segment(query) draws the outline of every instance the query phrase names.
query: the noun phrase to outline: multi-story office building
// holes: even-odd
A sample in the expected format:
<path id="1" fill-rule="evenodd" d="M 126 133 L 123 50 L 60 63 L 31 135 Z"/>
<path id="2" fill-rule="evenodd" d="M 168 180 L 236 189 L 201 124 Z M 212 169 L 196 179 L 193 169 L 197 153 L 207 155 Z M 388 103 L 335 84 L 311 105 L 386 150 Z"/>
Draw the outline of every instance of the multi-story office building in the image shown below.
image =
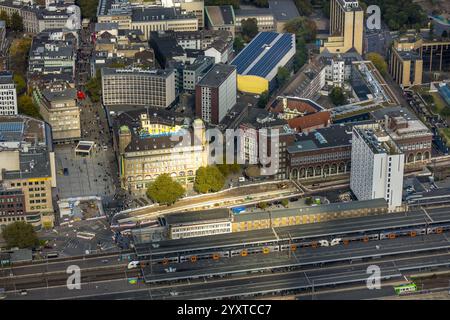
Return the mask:
<path id="1" fill-rule="evenodd" d="M 261 169 L 259 170 L 259 174 L 265 176 L 271 176 L 277 179 L 285 179 L 288 177 L 287 166 L 287 148 L 294 140 L 296 132 L 289 127 L 286 120 L 274 113 L 256 108 L 251 108 L 241 122 L 239 128 L 243 133 L 240 137 L 240 143 L 236 149 L 237 153 L 246 163 L 256 165 L 261 165 Z"/>
<path id="2" fill-rule="evenodd" d="M 102 92 L 103 104 L 107 106 L 121 106 L 125 105 L 138 106 L 150 106 L 164 108 L 168 107 L 175 101 L 175 76 L 173 70 L 145 70 L 137 68 L 127 69 L 102 68 Z"/>
<path id="3" fill-rule="evenodd" d="M 405 155 L 405 169 L 420 169 L 426 166 L 431 159 L 433 134 L 422 121 L 421 121 L 411 112 L 404 108 L 398 107 L 390 107 L 377 110 L 371 112 L 372 117 L 382 126 L 403 152 Z"/>
<path id="4" fill-rule="evenodd" d="M 183 0 L 162 0 L 152 4 L 147 1 L 137 0 L 101 0 L 98 5 L 97 14 L 97 19 L 99 23 L 107 22 L 118 23 L 120 29 L 141 29 L 148 38 L 150 31 L 166 30 L 185 31 L 189 31 L 196 30 L 204 27 L 204 0 L 187 1 Z M 148 32 L 144 31 L 148 28 Z"/>
<path id="5" fill-rule="evenodd" d="M 236 81 L 237 74 L 234 66 L 222 64 L 215 64 L 209 71 L 199 82 L 196 87 L 196 115 L 202 118 L 205 122 L 213 124 L 219 124 L 228 112 L 236 103 L 237 82 Z"/>
<path id="6" fill-rule="evenodd" d="M 277 31 L 275 19 L 273 13 L 269 10 L 265 8 L 253 8 L 251 9 L 239 9 L 235 10 L 235 16 L 236 22 L 235 26 L 236 32 L 242 32 L 242 21 L 249 19 L 255 19 L 257 24 L 258 30 L 261 31 Z"/>
<path id="7" fill-rule="evenodd" d="M 25 208 L 25 197 L 21 189 L 14 189 L 6 190 L 0 185 L 0 234 L 2 227 L 14 222 L 21 221 L 26 221 L 27 215 Z"/>
<path id="8" fill-rule="evenodd" d="M 37 87 L 33 92 L 33 98 L 37 106 L 42 117 L 51 127 L 53 139 L 55 143 L 60 142 L 77 141 L 81 136 L 80 113 L 80 109 L 77 103 L 77 91 L 73 88 L 69 88 L 64 85 L 58 85 L 54 84 L 44 88 Z"/>
<path id="9" fill-rule="evenodd" d="M 375 123 L 366 125 L 357 125 L 353 127 L 352 136 L 351 163 L 352 163 L 350 185 L 351 189 L 359 200 L 366 200 L 383 198 L 387 201 L 390 211 L 400 207 L 402 203 L 403 180 L 404 168 L 404 154 L 396 143 L 382 127 Z"/>
<path id="10" fill-rule="evenodd" d="M 17 104 L 17 94 L 12 72 L 8 71 L 0 71 L 0 115 L 15 115 L 18 113 Z"/>
<path id="11" fill-rule="evenodd" d="M 354 0 L 330 0 L 330 36 L 321 49 L 321 51 L 326 49 L 332 53 L 344 53 L 353 48 L 361 55 L 363 52 L 363 41 L 364 19 L 364 12 L 358 2 Z"/>
<path id="12" fill-rule="evenodd" d="M 235 29 L 236 19 L 234 13 L 233 7 L 230 5 L 226 5 L 222 6 L 205 6 L 205 27 L 211 30 L 222 30 L 231 32 L 234 38 L 235 33 Z"/>
<path id="13" fill-rule="evenodd" d="M 194 31 L 198 30 L 198 22 L 197 18 L 194 14 L 182 13 L 179 9 L 173 8 L 161 8 L 155 7 L 143 8 L 139 8 L 133 9 L 131 19 L 131 29 L 138 29 L 142 31 L 147 40 L 149 39 L 151 31 L 160 31 L 171 30 L 176 32 L 189 31 Z"/>
<path id="14" fill-rule="evenodd" d="M 350 173 L 351 163 L 351 147 L 352 129 L 350 125 L 333 125 L 327 128 L 318 129 L 311 133 L 297 135 L 295 142 L 288 146 L 287 151 L 289 178 L 301 180 L 315 178 L 323 178 L 336 175 L 344 175 Z"/>
<path id="15" fill-rule="evenodd" d="M 214 64 L 214 58 L 211 57 L 199 56 L 193 63 L 185 66 L 183 70 L 183 90 L 189 90 L 193 91 L 199 81 L 209 70 Z"/>
<path id="16" fill-rule="evenodd" d="M 183 183 L 193 183 L 197 169 L 202 166 L 206 166 L 208 149 L 204 124 L 199 118 L 191 122 L 182 115 L 155 108 L 148 108 L 147 110 L 133 111 L 122 113 L 114 119 L 115 125 L 115 143 L 118 154 L 121 183 L 122 188 L 136 194 L 145 193 L 147 186 L 161 174 L 168 174 L 173 178 Z"/>
<path id="17" fill-rule="evenodd" d="M 40 227 L 42 223 L 53 222 L 52 188 L 56 187 L 55 157 L 52 148 L 52 142 L 50 128 L 45 122 L 35 119 L 18 115 L 20 116 L 0 116 L 0 161 L 1 183 L 6 190 L 21 190 L 25 200 L 22 212 L 26 212 L 26 221 L 33 224 L 36 227 Z"/>
<path id="18" fill-rule="evenodd" d="M 181 0 L 162 0 L 162 5 L 165 7 L 171 7 L 180 8 L 182 12 L 190 13 L 195 15 L 198 21 L 198 27 L 200 28 L 204 28 L 204 0 L 195 0 L 191 1 Z"/>
<path id="19" fill-rule="evenodd" d="M 390 50 L 389 67 L 389 71 L 395 81 L 403 87 L 408 87 L 421 84 L 422 82 L 423 72 L 441 71 L 446 72 L 450 71 L 450 40 L 446 39 L 427 39 L 417 34 L 407 34 L 395 40 Z"/>

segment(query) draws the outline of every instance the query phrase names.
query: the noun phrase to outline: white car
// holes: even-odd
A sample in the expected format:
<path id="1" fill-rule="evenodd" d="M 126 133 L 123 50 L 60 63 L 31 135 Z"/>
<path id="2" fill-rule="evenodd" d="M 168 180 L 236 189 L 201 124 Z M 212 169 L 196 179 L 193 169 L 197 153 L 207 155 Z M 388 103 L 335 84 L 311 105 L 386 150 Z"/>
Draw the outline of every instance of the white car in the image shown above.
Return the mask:
<path id="1" fill-rule="evenodd" d="M 139 263 L 139 261 L 131 261 L 128 265 L 128 269 L 133 269 L 138 267 Z"/>

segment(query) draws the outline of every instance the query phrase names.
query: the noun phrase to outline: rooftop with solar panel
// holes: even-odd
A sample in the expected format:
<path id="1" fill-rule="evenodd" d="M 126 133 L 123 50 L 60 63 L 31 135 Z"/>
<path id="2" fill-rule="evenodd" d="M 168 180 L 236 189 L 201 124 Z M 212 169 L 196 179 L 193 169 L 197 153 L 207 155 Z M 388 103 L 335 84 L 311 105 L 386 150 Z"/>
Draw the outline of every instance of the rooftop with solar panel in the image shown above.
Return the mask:
<path id="1" fill-rule="evenodd" d="M 295 54 L 295 35 L 288 33 L 264 32 L 260 32 L 235 58 L 230 64 L 236 66 L 238 75 L 242 77 L 238 81 L 238 86 L 240 91 L 248 92 L 245 88 L 252 84 L 243 82 L 253 82 L 255 77 L 259 77 L 268 81 L 270 87 L 270 82 L 276 78 L 279 67 L 285 66 L 291 62 Z M 245 76 L 254 76 L 254 77 L 248 77 L 248 80 L 245 80 Z"/>

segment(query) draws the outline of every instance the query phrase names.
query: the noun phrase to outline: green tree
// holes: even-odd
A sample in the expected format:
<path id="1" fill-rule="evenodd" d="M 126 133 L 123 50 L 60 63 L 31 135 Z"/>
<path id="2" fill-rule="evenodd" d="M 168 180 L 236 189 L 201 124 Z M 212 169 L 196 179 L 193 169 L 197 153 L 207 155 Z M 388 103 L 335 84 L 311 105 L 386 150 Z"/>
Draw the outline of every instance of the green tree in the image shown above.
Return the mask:
<path id="1" fill-rule="evenodd" d="M 11 23 L 11 29 L 18 32 L 22 32 L 24 30 L 23 21 L 22 17 L 20 16 L 18 12 L 14 12 L 11 16 L 11 20 L 10 25 Z"/>
<path id="2" fill-rule="evenodd" d="M 309 197 L 305 198 L 305 205 L 308 205 L 309 206 L 313 204 L 313 200 L 312 197 Z"/>
<path id="3" fill-rule="evenodd" d="M 288 81 L 290 77 L 290 73 L 288 69 L 284 67 L 279 67 L 277 74 L 277 80 L 279 87 L 281 87 Z"/>
<path id="4" fill-rule="evenodd" d="M 26 82 L 23 76 L 19 74 L 15 73 L 17 74 L 14 74 L 13 79 L 16 85 L 16 87 L 17 95 L 21 95 L 25 93 L 26 89 Z"/>
<path id="5" fill-rule="evenodd" d="M 289 203 L 288 199 L 283 199 L 282 198 L 281 203 L 284 207 L 288 207 Z"/>
<path id="6" fill-rule="evenodd" d="M 308 56 L 307 51 L 306 44 L 303 38 L 299 38 L 297 41 L 296 48 L 296 52 L 294 57 L 293 66 L 294 72 L 296 72 L 307 62 Z"/>
<path id="7" fill-rule="evenodd" d="M 342 88 L 338 87 L 334 87 L 331 91 L 329 95 L 329 96 L 331 100 L 336 106 L 345 104 L 347 102 L 343 91 Z"/>
<path id="8" fill-rule="evenodd" d="M 149 199 L 160 204 L 169 205 L 173 204 L 185 194 L 185 190 L 182 185 L 178 182 L 173 180 L 168 174 L 162 174 L 152 183 L 148 186 L 146 194 Z"/>
<path id="9" fill-rule="evenodd" d="M 378 53 L 374 52 L 371 52 L 366 55 L 366 56 L 374 65 L 381 74 L 383 76 L 384 76 L 388 73 L 387 72 L 388 67 L 386 62 L 382 56 Z"/>
<path id="10" fill-rule="evenodd" d="M 295 34 L 297 38 L 303 38 L 306 42 L 310 42 L 316 40 L 317 31 L 317 27 L 314 21 L 306 17 L 297 17 L 286 22 L 284 28 L 285 32 L 291 33 Z"/>
<path id="11" fill-rule="evenodd" d="M 245 43 L 241 35 L 236 35 L 233 43 L 233 48 L 236 54 L 240 52 L 245 46 Z"/>
<path id="12" fill-rule="evenodd" d="M 386 22 L 391 31 L 404 30 L 413 28 L 417 29 L 421 27 L 425 27 L 429 21 L 426 13 L 421 6 L 411 0 L 365 0 L 364 2 L 366 6 L 373 5 L 378 5 L 381 10 L 381 15 Z"/>
<path id="13" fill-rule="evenodd" d="M 209 166 L 205 167 L 201 167 L 197 170 L 194 185 L 194 191 L 201 193 L 216 192 L 220 191 L 223 187 L 225 183 L 225 179 L 223 175 L 217 166 Z"/>
<path id="14" fill-rule="evenodd" d="M 96 71 L 96 76 L 90 79 L 86 84 L 86 89 L 92 101 L 92 102 L 96 103 L 100 101 L 102 86 L 101 71 L 100 69 Z"/>
<path id="15" fill-rule="evenodd" d="M 76 0 L 75 3 L 80 7 L 82 15 L 83 18 L 87 18 L 91 20 L 91 21 L 95 21 L 97 17 L 97 9 L 99 0 Z"/>
<path id="16" fill-rule="evenodd" d="M 32 38 L 17 38 L 12 41 L 10 48 L 10 67 L 12 71 L 16 74 L 20 74 L 23 76 L 26 74 L 27 62 L 29 51 L 31 46 Z"/>
<path id="17" fill-rule="evenodd" d="M 31 97 L 25 94 L 18 98 L 18 112 L 21 114 L 29 116 L 34 118 L 38 118 L 41 119 L 41 116 L 39 112 L 38 108 L 34 103 Z"/>
<path id="18" fill-rule="evenodd" d="M 261 202 L 257 205 L 260 209 L 264 210 L 268 207 L 268 203 L 266 202 Z"/>
<path id="19" fill-rule="evenodd" d="M 258 107 L 260 108 L 264 108 L 266 107 L 269 100 L 269 93 L 268 91 L 264 91 L 260 96 L 260 97 L 258 101 Z"/>
<path id="20" fill-rule="evenodd" d="M 257 21 L 255 18 L 248 18 L 250 19 L 246 19 L 242 20 L 241 24 L 242 26 L 242 34 L 245 40 L 246 39 L 248 41 L 252 39 L 258 34 L 258 30 Z"/>
<path id="21" fill-rule="evenodd" d="M 5 22 L 5 24 L 8 29 L 9 27 L 10 29 L 11 25 L 10 19 L 7 13 L 5 12 L 7 11 L 2 10 L 0 13 L 0 20 L 6 21 Z"/>
<path id="22" fill-rule="evenodd" d="M 27 223 L 23 221 L 17 221 L 19 222 L 14 222 L 6 226 L 2 233 L 2 235 L 6 242 L 8 247 L 31 248 L 37 246 L 39 243 L 36 233 L 32 225 Z"/>

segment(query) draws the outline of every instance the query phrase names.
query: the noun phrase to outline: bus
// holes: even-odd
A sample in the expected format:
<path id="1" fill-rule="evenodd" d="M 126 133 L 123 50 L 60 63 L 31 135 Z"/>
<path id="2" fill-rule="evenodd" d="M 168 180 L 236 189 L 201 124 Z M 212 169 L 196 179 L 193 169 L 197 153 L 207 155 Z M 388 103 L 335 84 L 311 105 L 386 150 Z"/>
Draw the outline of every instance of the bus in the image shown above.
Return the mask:
<path id="1" fill-rule="evenodd" d="M 408 283 L 410 284 L 399 285 L 401 286 L 394 287 L 394 289 L 397 295 L 399 295 L 411 292 L 415 292 L 417 291 L 417 287 L 415 283 Z"/>

